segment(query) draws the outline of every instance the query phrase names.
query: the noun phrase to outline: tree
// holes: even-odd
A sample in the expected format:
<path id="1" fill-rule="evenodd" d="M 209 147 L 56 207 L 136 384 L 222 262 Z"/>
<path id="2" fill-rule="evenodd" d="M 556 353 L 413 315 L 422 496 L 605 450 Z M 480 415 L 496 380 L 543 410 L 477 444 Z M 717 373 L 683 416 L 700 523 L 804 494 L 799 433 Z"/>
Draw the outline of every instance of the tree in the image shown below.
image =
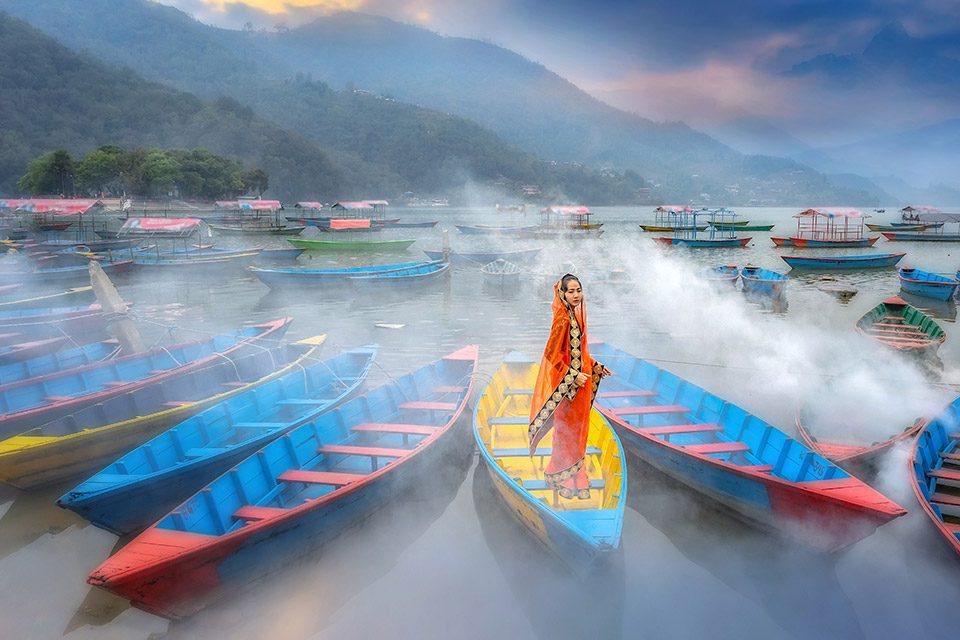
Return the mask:
<path id="1" fill-rule="evenodd" d="M 62 149 L 47 153 L 31 162 L 28 166 L 26 172 L 17 182 L 17 188 L 32 195 L 56 194 L 65 195 L 73 192 L 74 161 L 67 151 Z"/>
<path id="2" fill-rule="evenodd" d="M 113 145 L 105 145 L 90 153 L 76 165 L 76 175 L 78 186 L 82 189 L 98 194 L 102 192 L 107 193 L 116 193 L 122 188 L 120 183 L 122 172 L 121 164 L 124 152 L 120 147 Z"/>
<path id="3" fill-rule="evenodd" d="M 269 188 L 269 176 L 264 170 L 258 167 L 254 167 L 245 172 L 243 178 L 244 185 L 247 192 L 254 191 L 257 193 L 258 197 L 262 197 L 263 193 Z"/>

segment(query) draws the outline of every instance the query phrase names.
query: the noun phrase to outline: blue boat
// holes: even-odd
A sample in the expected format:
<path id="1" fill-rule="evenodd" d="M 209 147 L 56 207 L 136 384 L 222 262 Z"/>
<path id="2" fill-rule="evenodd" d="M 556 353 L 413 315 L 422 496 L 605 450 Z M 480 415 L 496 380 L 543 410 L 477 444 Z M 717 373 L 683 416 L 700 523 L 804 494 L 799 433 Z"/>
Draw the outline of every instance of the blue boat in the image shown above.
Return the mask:
<path id="1" fill-rule="evenodd" d="M 73 284 L 89 284 L 89 268 L 87 264 L 88 260 L 84 259 L 84 264 L 46 268 L 39 268 L 29 271 L 0 271 L 0 284 L 29 283 L 33 286 L 47 286 L 52 285 L 59 286 Z M 131 260 L 113 261 L 104 260 L 99 262 L 100 266 L 104 272 L 111 276 L 127 271 L 135 265 Z"/>
<path id="2" fill-rule="evenodd" d="M 957 279 L 916 269 L 900 268 L 899 274 L 901 290 L 913 295 L 946 301 L 951 299 L 960 283 Z"/>
<path id="3" fill-rule="evenodd" d="M 740 276 L 739 267 L 735 264 L 728 264 L 706 269 L 700 272 L 700 277 L 705 280 L 729 284 L 735 286 Z"/>
<path id="4" fill-rule="evenodd" d="M 157 347 L 146 352 L 90 364 L 14 382 L 0 386 L 0 436 L 4 437 L 18 433 L 118 395 L 129 393 L 143 386 L 158 383 L 220 360 L 259 347 L 255 342 L 265 338 L 278 339 L 282 337 L 292 320 L 288 317 L 253 326 L 238 332 L 168 347 Z"/>
<path id="5" fill-rule="evenodd" d="M 502 259 L 515 263 L 523 262 L 535 259 L 542 249 L 515 250 L 511 251 L 505 250 L 497 250 L 472 252 L 448 251 L 448 258 L 453 263 L 472 263 L 487 264 L 496 260 Z M 423 250 L 433 261 L 444 260 L 444 250 Z"/>
<path id="6" fill-rule="evenodd" d="M 114 340 L 93 343 L 43 355 L 23 361 L 10 363 L 0 366 L 0 385 L 4 385 L 34 377 L 49 375 L 55 373 L 105 360 L 118 354 L 120 349 L 118 343 Z"/>
<path id="7" fill-rule="evenodd" d="M 535 232 L 539 229 L 539 225 L 509 226 L 475 225 L 469 225 L 457 224 L 455 226 L 460 233 L 468 235 L 499 235 L 522 236 Z"/>
<path id="8" fill-rule="evenodd" d="M 605 343 L 591 345 L 591 356 L 617 372 L 597 396 L 598 406 L 617 431 L 625 447 L 647 463 L 694 490 L 716 500 L 752 522 L 787 535 L 808 546 L 824 550 L 840 550 L 871 534 L 877 527 L 906 513 L 900 506 L 775 427 L 674 374 Z"/>
<path id="9" fill-rule="evenodd" d="M 257 257 L 258 262 L 268 261 L 270 262 L 293 261 L 306 251 L 307 249 L 290 247 L 284 248 L 265 248 L 260 251 Z"/>
<path id="10" fill-rule="evenodd" d="M 91 572 L 87 582 L 106 589 L 153 614 L 176 618 L 190 615 L 217 599 L 269 573 L 303 561 L 313 551 L 349 529 L 364 522 L 386 505 L 400 501 L 436 474 L 469 442 L 467 432 L 453 427 L 465 410 L 476 372 L 478 348 L 471 345 L 363 395 L 285 434 L 233 467 L 145 531 Z"/>
<path id="11" fill-rule="evenodd" d="M 583 573 L 619 547 L 628 488 L 626 463 L 619 439 L 609 423 L 595 410 L 591 412 L 585 452 L 587 473 L 590 484 L 590 496 L 586 499 L 563 499 L 546 482 L 543 472 L 552 451 L 552 433 L 545 437 L 531 457 L 527 432 L 529 424 L 530 405 L 539 365 L 524 353 L 510 352 L 475 405 L 473 424 L 474 437 L 483 463 L 491 477 L 498 494 L 508 508 L 538 540 L 578 573 Z"/>
<path id="12" fill-rule="evenodd" d="M 906 253 L 885 253 L 881 254 L 855 255 L 809 257 L 803 256 L 780 256 L 793 269 L 841 270 L 848 269 L 859 269 L 878 268 L 894 266 L 904 257 Z"/>
<path id="13" fill-rule="evenodd" d="M 95 525 L 118 535 L 125 535 L 144 528 L 242 459 L 294 428 L 340 405 L 354 393 L 366 379 L 377 350 L 374 344 L 345 351 L 335 357 L 312 364 L 302 363 L 297 369 L 213 406 L 187 419 L 126 454 L 61 497 L 56 504 L 75 512 Z"/>
<path id="14" fill-rule="evenodd" d="M 923 428 L 916 439 L 910 459 L 911 483 L 919 504 L 942 537 L 956 554 L 960 557 L 960 398 L 957 398 Z"/>
<path id="15" fill-rule="evenodd" d="M 312 270 L 304 269 L 270 269 L 258 267 L 250 267 L 250 271 L 262 282 L 272 288 L 311 286 L 329 286 L 335 284 L 348 284 L 352 277 L 380 274 L 396 271 L 418 268 L 431 262 L 420 261 L 415 262 L 344 268 Z"/>
<path id="16" fill-rule="evenodd" d="M 740 270 L 740 276 L 743 283 L 743 290 L 745 294 L 763 297 L 780 298 L 784 293 L 788 278 L 782 274 L 769 270 L 750 265 L 747 265 Z"/>
<path id="17" fill-rule="evenodd" d="M 416 267 L 405 269 L 388 271 L 369 275 L 355 276 L 350 278 L 351 285 L 360 288 L 400 285 L 412 285 L 431 282 L 449 273 L 450 263 L 445 261 L 435 261 L 426 263 Z"/>

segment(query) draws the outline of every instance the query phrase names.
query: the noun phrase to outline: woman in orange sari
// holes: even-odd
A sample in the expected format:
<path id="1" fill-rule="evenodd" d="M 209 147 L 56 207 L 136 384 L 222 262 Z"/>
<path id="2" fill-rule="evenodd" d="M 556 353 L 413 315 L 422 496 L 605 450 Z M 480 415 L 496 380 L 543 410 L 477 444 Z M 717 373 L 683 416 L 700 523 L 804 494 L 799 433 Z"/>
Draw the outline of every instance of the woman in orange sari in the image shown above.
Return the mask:
<path id="1" fill-rule="evenodd" d="M 529 428 L 530 454 L 533 455 L 539 442 L 550 430 L 554 430 L 551 458 L 545 470 L 545 479 L 548 486 L 557 490 L 562 498 L 590 499 L 589 480 L 584 468 L 586 444 L 589 431 L 590 414 L 596 393 L 602 377 L 611 373 L 606 367 L 590 358 L 587 345 L 586 311 L 581 284 L 576 276 L 565 274 L 555 286 L 552 307 L 553 317 L 551 329 L 541 362 L 532 402 Z"/>

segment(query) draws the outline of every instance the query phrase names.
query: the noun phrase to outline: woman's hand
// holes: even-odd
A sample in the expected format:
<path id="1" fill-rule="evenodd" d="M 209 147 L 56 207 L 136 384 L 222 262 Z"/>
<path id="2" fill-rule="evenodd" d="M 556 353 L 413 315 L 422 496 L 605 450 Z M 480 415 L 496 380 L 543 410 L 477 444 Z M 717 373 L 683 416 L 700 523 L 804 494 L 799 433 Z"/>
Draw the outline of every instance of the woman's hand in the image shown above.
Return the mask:
<path id="1" fill-rule="evenodd" d="M 583 386 L 590 380 L 590 376 L 586 374 L 581 372 L 576 376 L 575 380 L 575 384 L 578 388 Z"/>

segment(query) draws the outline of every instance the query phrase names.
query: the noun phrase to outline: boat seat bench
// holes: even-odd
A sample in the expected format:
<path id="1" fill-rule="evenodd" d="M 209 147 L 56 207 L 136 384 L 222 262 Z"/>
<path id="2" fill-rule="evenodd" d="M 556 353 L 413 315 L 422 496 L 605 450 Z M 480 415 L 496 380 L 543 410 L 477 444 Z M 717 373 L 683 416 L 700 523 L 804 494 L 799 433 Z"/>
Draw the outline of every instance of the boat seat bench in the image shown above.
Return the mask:
<path id="1" fill-rule="evenodd" d="M 386 433 L 408 434 L 429 436 L 437 432 L 441 428 L 436 426 L 398 423 L 362 423 L 351 427 L 352 431 L 361 432 Z"/>
<path id="2" fill-rule="evenodd" d="M 931 502 L 938 504 L 953 506 L 960 506 L 960 496 L 956 495 L 941 493 L 938 492 L 933 494 L 931 498 Z"/>
<path id="3" fill-rule="evenodd" d="M 550 488 L 545 480 L 538 480 L 530 479 L 528 480 L 522 480 L 522 484 L 523 488 L 532 491 L 550 490 Z M 605 481 L 602 477 L 598 479 L 590 479 L 590 489 L 603 489 L 605 486 Z"/>
<path id="4" fill-rule="evenodd" d="M 444 402 L 416 401 L 409 401 L 399 405 L 399 409 L 412 410 L 441 411 L 454 411 L 458 407 L 458 403 Z"/>
<path id="5" fill-rule="evenodd" d="M 281 482 L 296 482 L 308 484 L 316 484 L 338 486 L 343 486 L 364 479 L 366 476 L 362 474 L 357 474 L 333 472 L 322 472 L 306 470 L 288 470 L 279 475 L 276 479 Z"/>
<path id="6" fill-rule="evenodd" d="M 269 519 L 283 513 L 288 512 L 288 509 L 273 507 L 263 507 L 248 505 L 240 508 L 232 514 L 233 519 L 255 522 Z"/>
<path id="7" fill-rule="evenodd" d="M 955 471 L 943 469 L 932 470 L 927 472 L 927 475 L 935 478 L 953 481 L 960 481 L 960 471 Z"/>
<path id="8" fill-rule="evenodd" d="M 669 425 L 650 427 L 639 427 L 642 433 L 659 436 L 664 435 L 713 432 L 719 431 L 723 429 L 720 425 L 711 423 L 693 423 L 691 424 L 683 424 Z"/>
<path id="9" fill-rule="evenodd" d="M 716 454 L 741 452 L 750 450 L 750 446 L 743 442 L 718 442 L 711 443 L 688 445 L 684 447 L 685 450 L 696 453 L 705 454 Z"/>
<path id="10" fill-rule="evenodd" d="M 504 448 L 500 449 L 493 449 L 492 453 L 495 458 L 512 457 L 529 457 L 530 453 L 528 448 Z M 533 456 L 543 456 L 552 455 L 552 447 L 540 447 L 535 450 Z M 588 446 L 585 451 L 585 455 L 598 455 L 602 453 L 600 448 L 592 446 Z"/>
<path id="11" fill-rule="evenodd" d="M 610 411 L 620 416 L 635 415 L 670 414 L 671 413 L 688 413 L 691 411 L 688 407 L 677 405 L 646 405 L 644 406 L 637 406 L 615 407 L 610 408 Z"/>

